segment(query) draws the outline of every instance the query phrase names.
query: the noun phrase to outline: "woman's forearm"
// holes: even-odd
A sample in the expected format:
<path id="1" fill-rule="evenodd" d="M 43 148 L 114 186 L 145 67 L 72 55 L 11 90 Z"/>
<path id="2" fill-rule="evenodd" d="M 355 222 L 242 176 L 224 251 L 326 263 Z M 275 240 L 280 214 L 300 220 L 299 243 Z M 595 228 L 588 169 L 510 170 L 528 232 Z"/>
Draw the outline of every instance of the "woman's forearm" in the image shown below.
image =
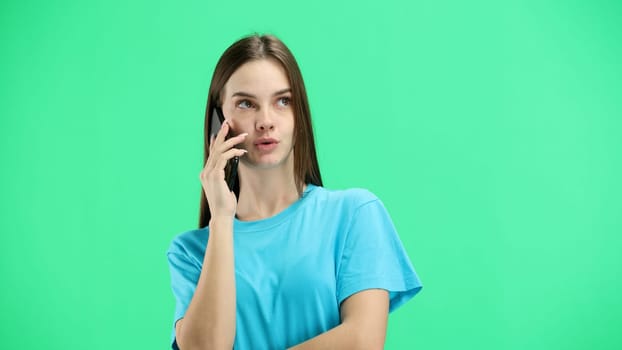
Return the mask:
<path id="1" fill-rule="evenodd" d="M 355 327 L 355 325 L 347 324 L 341 324 L 319 335 L 293 347 L 289 348 L 289 350 L 309 350 L 330 349 L 382 349 L 382 346 L 378 348 L 374 348 L 372 344 L 367 343 L 365 340 L 365 336 L 360 334 L 360 330 Z"/>
<path id="2" fill-rule="evenodd" d="M 233 233 L 233 218 L 225 217 L 218 217 L 211 220 L 209 226 L 209 236 L 200 277 L 193 296 L 180 326 L 177 342 L 182 350 L 198 349 L 232 349 L 235 335 L 236 296 L 234 268 Z"/>
<path id="3" fill-rule="evenodd" d="M 384 348 L 389 310 L 389 298 L 387 290 L 375 289 L 368 289 L 356 293 L 344 300 L 340 308 L 340 312 L 343 322 L 337 326 L 290 349 L 292 350 L 335 349 L 379 350 Z"/>

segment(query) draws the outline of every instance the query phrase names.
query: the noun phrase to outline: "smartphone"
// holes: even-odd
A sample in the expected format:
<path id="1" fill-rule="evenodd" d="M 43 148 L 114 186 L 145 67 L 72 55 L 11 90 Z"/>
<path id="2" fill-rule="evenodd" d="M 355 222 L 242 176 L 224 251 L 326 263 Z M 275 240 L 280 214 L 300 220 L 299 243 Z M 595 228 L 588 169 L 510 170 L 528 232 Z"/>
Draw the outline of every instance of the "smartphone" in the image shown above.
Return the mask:
<path id="1" fill-rule="evenodd" d="M 213 111 L 211 120 L 208 130 L 210 142 L 214 136 L 214 139 L 221 128 L 225 120 L 224 116 L 220 107 L 215 107 Z M 230 190 L 232 191 L 237 177 L 237 172 L 239 161 L 239 157 L 235 156 L 227 162 L 227 164 L 225 167 L 225 180 L 227 183 Z M 228 140 L 229 135 L 225 136 Z"/>

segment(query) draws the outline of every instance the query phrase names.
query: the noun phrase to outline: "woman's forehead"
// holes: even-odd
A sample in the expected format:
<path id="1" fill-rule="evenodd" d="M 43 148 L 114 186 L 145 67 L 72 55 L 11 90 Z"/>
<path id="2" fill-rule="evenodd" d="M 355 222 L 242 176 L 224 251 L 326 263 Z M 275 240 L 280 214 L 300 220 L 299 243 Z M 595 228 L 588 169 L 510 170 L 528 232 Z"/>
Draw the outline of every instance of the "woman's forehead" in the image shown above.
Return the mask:
<path id="1" fill-rule="evenodd" d="M 234 72 L 225 85 L 225 92 L 228 97 L 240 92 L 260 97 L 265 96 L 271 96 L 276 92 L 291 88 L 288 77 L 285 70 L 277 61 L 266 59 L 250 61 L 242 65 Z"/>

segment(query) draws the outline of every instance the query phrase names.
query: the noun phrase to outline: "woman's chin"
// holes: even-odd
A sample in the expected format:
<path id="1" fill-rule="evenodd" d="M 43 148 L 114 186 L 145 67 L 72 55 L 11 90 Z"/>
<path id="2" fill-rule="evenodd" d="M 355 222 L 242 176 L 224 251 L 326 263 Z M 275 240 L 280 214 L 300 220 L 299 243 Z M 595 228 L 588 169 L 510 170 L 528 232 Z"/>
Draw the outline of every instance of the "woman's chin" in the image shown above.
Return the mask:
<path id="1" fill-rule="evenodd" d="M 257 169 L 267 170 L 268 169 L 272 169 L 285 166 L 288 162 L 289 157 L 281 158 L 277 157 L 274 155 L 264 155 L 258 158 L 252 157 L 241 157 L 240 162 L 250 168 Z"/>

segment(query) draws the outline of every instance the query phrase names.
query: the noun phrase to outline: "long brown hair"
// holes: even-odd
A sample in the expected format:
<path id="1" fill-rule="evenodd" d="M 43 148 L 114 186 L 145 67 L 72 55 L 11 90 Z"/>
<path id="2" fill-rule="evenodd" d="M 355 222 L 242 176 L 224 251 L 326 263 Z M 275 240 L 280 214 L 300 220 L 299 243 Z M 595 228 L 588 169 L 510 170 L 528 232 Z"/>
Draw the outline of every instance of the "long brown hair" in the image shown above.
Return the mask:
<path id="1" fill-rule="evenodd" d="M 301 197 L 304 184 L 310 183 L 318 186 L 322 186 L 320 171 L 317 159 L 309 105 L 304 82 L 298 65 L 293 55 L 284 43 L 273 35 L 261 35 L 256 34 L 240 39 L 229 47 L 220 58 L 215 68 L 210 85 L 205 114 L 204 129 L 204 152 L 203 165 L 209 156 L 209 141 L 208 128 L 212 117 L 212 112 L 216 106 L 221 107 L 222 103 L 221 94 L 226 83 L 234 72 L 242 65 L 252 60 L 267 59 L 273 59 L 279 62 L 285 70 L 291 87 L 292 98 L 291 102 L 294 110 L 294 173 L 296 186 Z M 208 226 L 211 216 L 203 188 L 201 192 L 200 206 L 199 229 Z M 239 199 L 239 179 L 236 179 L 233 189 L 235 194 Z"/>

